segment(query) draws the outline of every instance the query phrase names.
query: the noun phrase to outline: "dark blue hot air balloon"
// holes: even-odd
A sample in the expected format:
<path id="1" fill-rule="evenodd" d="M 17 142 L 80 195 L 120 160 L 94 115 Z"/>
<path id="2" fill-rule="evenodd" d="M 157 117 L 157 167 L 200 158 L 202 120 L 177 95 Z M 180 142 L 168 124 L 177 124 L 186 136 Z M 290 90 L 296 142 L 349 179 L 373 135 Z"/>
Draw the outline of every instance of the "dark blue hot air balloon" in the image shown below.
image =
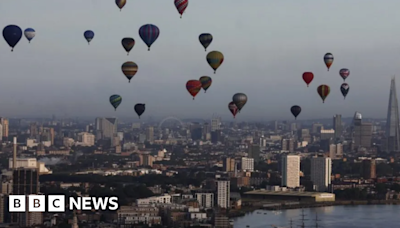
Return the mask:
<path id="1" fill-rule="evenodd" d="M 88 30 L 84 32 L 84 36 L 88 43 L 89 45 L 92 39 L 93 39 L 95 34 L 94 33 L 93 31 L 89 30 Z"/>
<path id="2" fill-rule="evenodd" d="M 141 38 L 148 47 L 148 51 L 150 51 L 150 48 L 151 46 L 157 39 L 159 37 L 160 31 L 158 27 L 152 24 L 147 24 L 140 27 L 139 32 L 139 34 Z"/>
<path id="3" fill-rule="evenodd" d="M 3 30 L 3 36 L 5 40 L 12 49 L 11 50 L 12 52 L 14 48 L 20 40 L 22 36 L 22 29 L 16 25 L 7 25 Z"/>

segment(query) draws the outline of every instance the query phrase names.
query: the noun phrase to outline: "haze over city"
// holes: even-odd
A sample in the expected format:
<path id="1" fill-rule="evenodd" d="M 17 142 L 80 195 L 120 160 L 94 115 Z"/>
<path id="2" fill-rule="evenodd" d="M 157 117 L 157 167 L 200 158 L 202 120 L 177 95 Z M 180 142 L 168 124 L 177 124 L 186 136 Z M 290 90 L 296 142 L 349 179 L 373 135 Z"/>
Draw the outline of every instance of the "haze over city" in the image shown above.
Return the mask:
<path id="1" fill-rule="evenodd" d="M 255 0 L 250 2 L 237 0 L 213 1 L 209 0 L 193 1 L 181 20 L 170 1 L 129 1 L 122 12 L 116 10 L 114 1 L 97 0 L 85 1 L 72 0 L 64 1 L 31 1 L 4 1 L 0 2 L 0 16 L 1 26 L 15 24 L 24 29 L 28 27 L 36 28 L 36 38 L 29 44 L 23 36 L 12 54 L 6 42 L 0 42 L 2 81 L 0 85 L 0 103 L 3 116 L 73 116 L 80 117 L 109 116 L 137 118 L 132 107 L 137 103 L 146 103 L 146 111 L 143 117 L 150 116 L 161 117 L 173 115 L 182 118 L 210 118 L 214 112 L 225 118 L 232 118 L 227 106 L 236 92 L 247 93 L 248 101 L 237 120 L 258 120 L 289 119 L 293 118 L 289 110 L 292 105 L 300 105 L 303 109 L 298 119 L 328 118 L 337 113 L 351 117 L 357 110 L 367 117 L 386 118 L 391 77 L 400 71 L 399 34 L 397 27 L 400 19 L 396 17 L 400 2 L 395 0 L 382 2 L 366 0 L 341 1 L 275 1 Z M 205 53 L 198 40 L 198 35 L 204 32 L 213 33 L 214 39 L 207 51 L 217 50 L 223 52 L 226 59 L 215 75 L 205 60 Z M 205 95 L 201 90 L 194 102 L 185 88 L 186 81 L 204 75 L 212 76 L 214 82 Z M 138 34 L 139 26 L 151 22 L 160 28 L 160 36 L 149 52 Z M 121 65 L 126 61 L 134 61 L 139 65 L 139 70 L 129 85 L 121 71 Z M 339 88 L 343 81 L 338 73 L 341 68 L 350 68 L 350 76 L 346 81 L 350 86 L 349 94 L 344 101 Z M 121 38 L 130 36 L 136 40 L 135 46 L 128 57 L 121 46 Z M 315 89 L 321 84 L 331 85 L 331 93 L 323 104 Z M 111 94 L 119 94 L 124 98 L 116 113 L 107 100 Z M 312 71 L 316 77 L 308 89 L 300 77 L 305 71 Z M 336 57 L 328 73 L 322 56 L 329 51 Z M 94 40 L 88 45 L 82 33 L 89 28 L 95 32 Z"/>

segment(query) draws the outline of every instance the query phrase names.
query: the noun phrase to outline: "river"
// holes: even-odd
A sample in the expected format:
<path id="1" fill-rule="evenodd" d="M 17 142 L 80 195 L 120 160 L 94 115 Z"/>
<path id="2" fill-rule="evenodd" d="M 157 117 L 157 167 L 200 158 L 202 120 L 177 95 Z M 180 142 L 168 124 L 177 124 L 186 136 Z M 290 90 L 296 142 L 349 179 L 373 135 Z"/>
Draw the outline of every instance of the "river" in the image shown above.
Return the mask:
<path id="1" fill-rule="evenodd" d="M 307 227 L 316 227 L 315 219 L 318 214 L 318 227 L 325 228 L 372 228 L 399 227 L 400 221 L 400 205 L 359 205 L 357 206 L 336 206 L 304 209 L 305 219 L 309 219 L 305 223 Z M 290 227 L 290 219 L 293 219 L 293 228 L 301 226 L 302 209 L 292 209 L 290 210 L 284 210 L 276 212 L 270 211 L 258 210 L 243 217 L 236 218 L 234 221 L 234 228 L 246 228 L 247 224 L 251 228 L 272 228 L 271 224 L 280 227 Z"/>

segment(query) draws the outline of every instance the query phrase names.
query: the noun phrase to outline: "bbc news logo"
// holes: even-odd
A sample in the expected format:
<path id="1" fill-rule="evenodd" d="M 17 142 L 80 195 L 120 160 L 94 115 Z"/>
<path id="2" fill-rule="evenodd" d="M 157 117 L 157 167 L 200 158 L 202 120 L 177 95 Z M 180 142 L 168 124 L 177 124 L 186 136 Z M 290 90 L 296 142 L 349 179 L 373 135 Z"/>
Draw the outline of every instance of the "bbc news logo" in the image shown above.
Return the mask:
<path id="1" fill-rule="evenodd" d="M 91 210 L 100 211 L 115 211 L 119 209 L 118 198 L 114 196 L 110 197 L 67 197 L 64 195 L 47 195 L 47 211 L 46 210 L 46 195 L 9 195 L 9 212 L 61 212 L 65 212 L 67 207 L 70 210 L 93 211 Z"/>

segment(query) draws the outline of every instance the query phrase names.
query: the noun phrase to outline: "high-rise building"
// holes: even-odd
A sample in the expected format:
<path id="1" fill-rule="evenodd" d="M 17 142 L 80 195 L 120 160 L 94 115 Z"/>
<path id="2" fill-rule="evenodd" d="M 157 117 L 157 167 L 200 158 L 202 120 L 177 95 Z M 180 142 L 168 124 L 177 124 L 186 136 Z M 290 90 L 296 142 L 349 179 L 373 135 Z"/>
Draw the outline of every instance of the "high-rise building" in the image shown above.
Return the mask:
<path id="1" fill-rule="evenodd" d="M 329 157 L 333 160 L 337 159 L 341 159 L 343 156 L 343 145 L 340 143 L 336 144 L 331 144 L 329 147 Z"/>
<path id="2" fill-rule="evenodd" d="M 335 132 L 334 138 L 335 136 L 335 140 L 341 137 L 342 133 L 342 119 L 341 115 L 337 114 L 333 117 L 333 128 Z"/>
<path id="3" fill-rule="evenodd" d="M 221 208 L 225 208 L 225 209 L 229 208 L 230 204 L 230 181 L 220 180 L 218 181 L 217 182 L 217 206 Z"/>
<path id="4" fill-rule="evenodd" d="M 82 132 L 78 134 L 78 140 L 81 144 L 83 146 L 91 146 L 95 145 L 95 136 L 93 134 L 85 132 Z"/>
<path id="5" fill-rule="evenodd" d="M 282 178 L 281 185 L 284 187 L 288 187 L 292 188 L 299 187 L 300 185 L 300 156 L 296 155 L 284 155 L 282 158 L 282 169 L 281 174 L 282 172 Z"/>
<path id="6" fill-rule="evenodd" d="M 399 120 L 399 116 L 398 103 L 396 91 L 395 78 L 392 78 L 391 82 L 389 100 L 387 116 L 386 125 L 386 151 L 388 152 L 395 151 L 399 151 L 400 149 L 400 141 Z"/>
<path id="7" fill-rule="evenodd" d="M 146 130 L 146 140 L 149 142 L 153 142 L 154 140 L 154 128 L 153 126 L 149 126 Z"/>
<path id="8" fill-rule="evenodd" d="M 192 140 L 201 140 L 202 138 L 202 125 L 201 127 L 200 123 L 196 122 L 190 125 L 190 129 L 191 135 Z"/>
<path id="9" fill-rule="evenodd" d="M 39 181 L 39 174 L 38 169 L 34 169 L 18 168 L 19 169 L 14 169 L 13 174 L 13 185 L 12 189 L 13 195 L 24 195 L 39 194 L 39 190 L 40 186 Z M 42 224 L 43 220 L 43 214 L 40 212 L 23 212 L 19 213 L 12 213 L 12 222 L 18 224 L 22 227 L 29 227 L 35 225 Z"/>
<path id="10" fill-rule="evenodd" d="M 361 113 L 357 112 L 356 112 L 353 119 L 353 127 L 352 125 L 353 131 L 353 139 L 354 147 L 360 147 L 369 148 L 371 147 L 372 137 L 372 123 L 363 123 L 362 121 L 362 117 Z"/>
<path id="11" fill-rule="evenodd" d="M 7 118 L 1 117 L 0 116 L 0 120 L 2 127 L 2 137 L 7 138 L 8 138 L 9 134 L 9 120 Z"/>
<path id="12" fill-rule="evenodd" d="M 213 208 L 214 206 L 214 193 L 195 193 L 195 198 L 198 200 L 199 204 L 200 207 L 208 209 L 209 208 Z"/>
<path id="13" fill-rule="evenodd" d="M 253 172 L 254 170 L 254 159 L 252 158 L 242 157 L 241 162 L 241 169 L 244 171 L 248 171 Z"/>
<path id="14" fill-rule="evenodd" d="M 376 163 L 375 159 L 367 159 L 362 161 L 362 177 L 367 180 L 370 179 L 375 179 L 376 177 Z"/>
<path id="15" fill-rule="evenodd" d="M 235 159 L 234 158 L 230 158 L 228 157 L 229 158 L 224 158 L 223 161 L 223 167 L 224 171 L 229 172 L 233 172 L 235 171 L 236 163 Z"/>
<path id="16" fill-rule="evenodd" d="M 251 144 L 250 146 L 249 144 L 248 151 L 248 158 L 253 158 L 254 160 L 254 162 L 258 163 L 260 160 L 260 145 L 258 144 Z"/>
<path id="17" fill-rule="evenodd" d="M 332 166 L 332 162 L 331 158 L 319 157 L 315 157 L 311 159 L 311 180 L 315 186 L 315 190 L 318 191 L 323 192 L 328 190 L 331 183 Z"/>
<path id="18" fill-rule="evenodd" d="M 222 129 L 221 128 L 221 119 L 217 117 L 218 118 L 212 118 L 211 123 L 211 130 L 212 132 L 218 130 Z"/>
<path id="19" fill-rule="evenodd" d="M 103 139 L 101 140 L 108 139 L 112 139 L 117 132 L 117 125 L 118 121 L 117 118 L 96 118 L 95 123 L 96 135 L 96 139 Z"/>

